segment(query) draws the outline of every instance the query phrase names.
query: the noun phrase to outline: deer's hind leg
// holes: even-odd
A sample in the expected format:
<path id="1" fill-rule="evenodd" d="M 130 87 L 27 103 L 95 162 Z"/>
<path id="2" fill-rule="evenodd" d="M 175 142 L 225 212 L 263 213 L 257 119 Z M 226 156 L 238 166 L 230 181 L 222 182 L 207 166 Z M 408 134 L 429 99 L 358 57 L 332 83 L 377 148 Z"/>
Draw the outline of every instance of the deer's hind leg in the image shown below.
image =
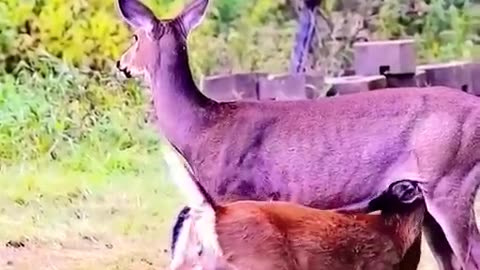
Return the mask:
<path id="1" fill-rule="evenodd" d="M 430 245 L 435 257 L 442 259 L 438 263 L 443 264 L 441 269 L 452 269 L 475 270 L 480 269 L 480 234 L 477 225 L 473 206 L 477 189 L 478 173 L 474 165 L 470 171 L 466 171 L 453 172 L 430 184 L 426 192 L 425 197 L 428 211 L 433 218 L 430 224 L 426 223 L 427 229 L 439 230 L 443 231 L 444 236 L 455 256 L 449 261 L 449 250 L 445 241 L 442 241 L 442 235 L 438 233 L 428 235 Z M 435 222 L 439 225 L 435 229 Z"/>

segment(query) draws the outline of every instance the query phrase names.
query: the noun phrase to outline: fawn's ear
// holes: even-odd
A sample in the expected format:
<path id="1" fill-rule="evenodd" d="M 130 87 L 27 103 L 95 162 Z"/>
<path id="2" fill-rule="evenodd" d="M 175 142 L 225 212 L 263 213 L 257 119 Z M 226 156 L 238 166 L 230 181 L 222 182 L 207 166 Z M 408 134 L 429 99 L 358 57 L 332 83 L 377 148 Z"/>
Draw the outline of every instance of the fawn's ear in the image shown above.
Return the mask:
<path id="1" fill-rule="evenodd" d="M 413 203 L 415 200 L 424 198 L 423 197 L 423 195 L 420 189 L 420 188 L 416 182 L 405 180 L 392 184 L 390 191 L 391 195 L 396 196 L 399 200 L 401 202 L 406 204 Z"/>
<path id="2" fill-rule="evenodd" d="M 207 0 L 193 0 L 182 12 L 179 16 L 186 32 L 189 33 L 196 27 L 201 23 L 206 13 L 209 1 Z"/>
<path id="3" fill-rule="evenodd" d="M 146 6 L 138 0 L 118 0 L 118 7 L 122 16 L 126 22 L 136 29 L 141 28 L 147 31 L 151 31 L 157 19 L 153 12 Z"/>

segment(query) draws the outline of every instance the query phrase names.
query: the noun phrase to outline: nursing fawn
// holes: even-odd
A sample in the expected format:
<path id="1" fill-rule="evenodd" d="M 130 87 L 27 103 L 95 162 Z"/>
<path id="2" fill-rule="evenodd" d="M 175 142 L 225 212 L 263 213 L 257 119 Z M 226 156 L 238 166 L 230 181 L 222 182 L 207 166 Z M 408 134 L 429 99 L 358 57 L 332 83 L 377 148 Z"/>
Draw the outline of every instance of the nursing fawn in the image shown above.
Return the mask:
<path id="1" fill-rule="evenodd" d="M 381 210 L 381 214 L 349 214 L 311 208 L 288 202 L 242 201 L 223 204 L 216 203 L 196 179 L 193 173 L 182 169 L 183 163 L 172 153 L 166 157 L 170 168 L 174 168 L 174 182 L 184 191 L 189 203 L 179 214 L 173 228 L 171 249 L 172 255 L 171 270 L 190 269 L 214 270 L 219 269 L 258 270 L 342 270 L 350 269 L 383 270 L 397 269 L 412 270 L 417 268 L 420 258 L 420 243 L 421 227 L 425 213 L 422 191 L 417 183 L 410 181 L 399 181 L 393 184 L 378 197 L 370 202 L 367 212 Z"/>

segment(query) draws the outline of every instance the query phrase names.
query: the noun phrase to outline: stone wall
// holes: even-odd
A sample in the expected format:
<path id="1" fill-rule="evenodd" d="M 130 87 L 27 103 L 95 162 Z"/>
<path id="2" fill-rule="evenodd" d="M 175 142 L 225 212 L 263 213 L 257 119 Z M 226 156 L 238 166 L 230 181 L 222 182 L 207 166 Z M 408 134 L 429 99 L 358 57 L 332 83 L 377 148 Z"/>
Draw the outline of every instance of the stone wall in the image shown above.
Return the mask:
<path id="1" fill-rule="evenodd" d="M 212 76 L 202 78 L 201 88 L 204 93 L 211 98 L 218 101 L 249 100 L 287 100 L 312 99 L 327 96 L 353 94 L 361 92 L 383 89 L 389 87 L 420 87 L 442 85 L 452 87 L 480 97 L 480 61 L 457 61 L 425 65 L 417 65 L 414 40 L 393 40 L 391 41 L 383 41 L 361 42 L 354 44 L 354 70 L 352 75 L 341 77 L 326 77 L 313 73 L 291 74 L 244 73 Z"/>

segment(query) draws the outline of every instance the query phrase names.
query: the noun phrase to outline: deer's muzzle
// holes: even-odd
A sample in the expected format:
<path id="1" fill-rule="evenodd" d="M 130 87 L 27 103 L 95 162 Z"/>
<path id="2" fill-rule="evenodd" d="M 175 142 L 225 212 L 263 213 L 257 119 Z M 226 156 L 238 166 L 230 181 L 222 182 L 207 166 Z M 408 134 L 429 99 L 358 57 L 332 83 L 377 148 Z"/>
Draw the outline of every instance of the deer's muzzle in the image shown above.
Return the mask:
<path id="1" fill-rule="evenodd" d="M 129 71 L 127 67 L 123 68 L 121 66 L 120 61 L 117 61 L 116 64 L 116 68 L 124 74 L 127 78 L 131 78 L 132 76 L 131 72 Z"/>

